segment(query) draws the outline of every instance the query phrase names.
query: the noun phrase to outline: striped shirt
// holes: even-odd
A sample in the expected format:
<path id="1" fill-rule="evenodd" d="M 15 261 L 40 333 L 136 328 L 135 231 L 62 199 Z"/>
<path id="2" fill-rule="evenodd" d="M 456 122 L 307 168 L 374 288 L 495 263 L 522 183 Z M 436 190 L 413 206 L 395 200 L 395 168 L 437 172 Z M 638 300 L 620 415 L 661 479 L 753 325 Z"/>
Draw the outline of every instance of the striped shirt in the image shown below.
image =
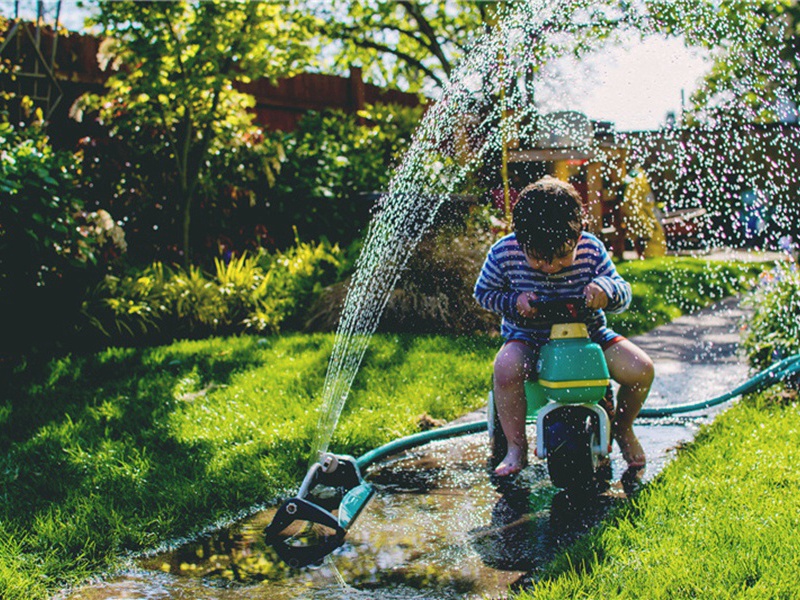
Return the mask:
<path id="1" fill-rule="evenodd" d="M 475 286 L 474 296 L 481 306 L 502 316 L 501 335 L 507 340 L 524 340 L 539 348 L 549 339 L 550 328 L 541 324 L 532 324 L 519 314 L 516 308 L 516 301 L 520 293 L 533 292 L 541 301 L 554 300 L 560 297 L 581 296 L 586 285 L 593 282 L 600 286 L 608 296 L 609 302 L 605 310 L 612 313 L 625 311 L 631 300 L 631 287 L 617 272 L 603 243 L 591 233 L 583 232 L 579 239 L 573 264 L 554 274 L 549 275 L 530 266 L 514 234 L 507 235 L 494 244 L 489 251 Z M 586 322 L 592 340 L 602 345 L 614 338 L 617 334 L 607 326 L 604 309 L 590 312 Z"/>

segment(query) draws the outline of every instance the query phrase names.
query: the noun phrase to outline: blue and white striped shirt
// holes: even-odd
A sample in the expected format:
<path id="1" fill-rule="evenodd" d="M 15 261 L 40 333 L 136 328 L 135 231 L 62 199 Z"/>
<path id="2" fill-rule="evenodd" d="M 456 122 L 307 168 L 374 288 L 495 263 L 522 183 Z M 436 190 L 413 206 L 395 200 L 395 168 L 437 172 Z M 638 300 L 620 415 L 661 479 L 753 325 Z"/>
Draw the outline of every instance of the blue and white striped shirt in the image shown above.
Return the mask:
<path id="1" fill-rule="evenodd" d="M 593 282 L 600 286 L 610 299 L 605 311 L 622 312 L 629 306 L 631 299 L 631 287 L 617 272 L 603 243 L 591 233 L 583 232 L 578 241 L 575 260 L 572 265 L 550 275 L 532 268 L 527 261 L 525 255 L 514 234 L 507 235 L 494 244 L 489 251 L 475 286 L 474 296 L 481 306 L 502 316 L 501 335 L 507 340 L 526 340 L 538 348 L 548 340 L 550 331 L 546 326 L 532 324 L 519 314 L 516 308 L 516 301 L 520 293 L 532 292 L 541 300 L 546 301 L 566 297 L 582 296 L 586 285 Z M 617 334 L 607 326 L 604 310 L 592 311 L 586 322 L 592 340 L 602 345 L 614 338 Z"/>

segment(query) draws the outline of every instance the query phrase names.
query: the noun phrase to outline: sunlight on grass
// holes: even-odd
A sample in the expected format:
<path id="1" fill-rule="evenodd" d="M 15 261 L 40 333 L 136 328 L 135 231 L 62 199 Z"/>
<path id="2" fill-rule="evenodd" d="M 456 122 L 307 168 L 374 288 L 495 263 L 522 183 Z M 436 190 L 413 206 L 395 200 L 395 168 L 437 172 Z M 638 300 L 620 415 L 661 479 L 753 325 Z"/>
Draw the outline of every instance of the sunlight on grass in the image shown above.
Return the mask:
<path id="1" fill-rule="evenodd" d="M 633 296 L 630 308 L 625 313 L 608 315 L 609 325 L 623 335 L 631 336 L 643 333 L 685 314 L 698 310 L 724 298 L 750 288 L 764 269 L 765 264 L 714 261 L 688 257 L 665 257 L 656 259 L 623 262 L 617 265 L 620 275 L 631 284 Z"/>
<path id="2" fill-rule="evenodd" d="M 6 535 L 0 549 L 0 586 L 4 598 L 45 597 L 44 591 L 113 566 L 122 553 L 155 546 L 159 541 L 190 535 L 245 508 L 272 502 L 298 484 L 308 460 L 333 335 L 293 335 L 270 338 L 242 337 L 185 342 L 145 350 L 107 350 L 90 357 L 66 356 L 42 365 L 29 365 L 14 382 L 0 438 L 4 453 L 0 457 L 0 519 Z M 376 336 L 359 376 L 332 449 L 354 455 L 416 430 L 420 414 L 447 420 L 484 403 L 496 340 Z M 28 568 L 18 568 L 22 556 Z"/>

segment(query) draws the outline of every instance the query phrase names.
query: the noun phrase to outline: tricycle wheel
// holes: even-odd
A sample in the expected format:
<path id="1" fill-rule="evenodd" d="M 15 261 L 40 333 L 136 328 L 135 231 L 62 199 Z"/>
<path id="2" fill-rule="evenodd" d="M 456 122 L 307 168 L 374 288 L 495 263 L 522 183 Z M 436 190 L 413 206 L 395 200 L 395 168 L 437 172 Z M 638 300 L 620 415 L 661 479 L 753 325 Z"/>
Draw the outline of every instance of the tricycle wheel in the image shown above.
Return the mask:
<path id="1" fill-rule="evenodd" d="M 549 413 L 545 429 L 545 441 L 547 448 L 547 462 L 550 479 L 554 486 L 572 491 L 581 491 L 595 489 L 595 472 L 598 466 L 592 447 L 597 443 L 594 422 L 590 413 L 567 408 Z"/>

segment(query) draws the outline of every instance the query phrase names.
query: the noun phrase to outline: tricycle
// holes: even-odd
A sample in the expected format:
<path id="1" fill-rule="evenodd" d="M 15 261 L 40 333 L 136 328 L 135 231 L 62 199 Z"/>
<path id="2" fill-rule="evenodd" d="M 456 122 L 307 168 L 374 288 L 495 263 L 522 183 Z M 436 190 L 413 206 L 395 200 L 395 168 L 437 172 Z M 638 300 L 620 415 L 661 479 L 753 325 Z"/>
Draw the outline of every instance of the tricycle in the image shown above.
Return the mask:
<path id="1" fill-rule="evenodd" d="M 550 329 L 549 341 L 541 347 L 535 369 L 525 386 L 527 406 L 526 423 L 536 422 L 535 457 L 546 460 L 549 476 L 553 485 L 573 493 L 590 493 L 608 485 L 611 475 L 609 455 L 611 451 L 611 419 L 613 415 L 613 397 L 609 373 L 602 348 L 590 340 L 585 320 L 589 313 L 583 297 L 566 297 L 536 303 L 537 313 L 531 320 Z M 487 423 L 490 440 L 490 469 L 494 468 L 507 453 L 507 441 L 494 406 L 494 393 L 489 392 Z"/>

